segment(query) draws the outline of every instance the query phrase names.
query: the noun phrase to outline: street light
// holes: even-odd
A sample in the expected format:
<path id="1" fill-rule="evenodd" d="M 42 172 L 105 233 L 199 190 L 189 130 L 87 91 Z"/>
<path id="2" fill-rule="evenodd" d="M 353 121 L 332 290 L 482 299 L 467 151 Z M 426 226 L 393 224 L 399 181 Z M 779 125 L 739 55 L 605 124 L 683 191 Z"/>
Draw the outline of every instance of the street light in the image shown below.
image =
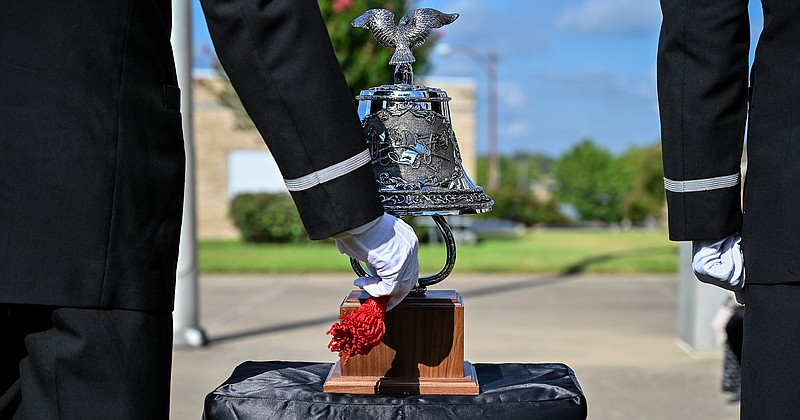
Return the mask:
<path id="1" fill-rule="evenodd" d="M 457 44 L 439 44 L 436 48 L 437 53 L 444 56 L 450 55 L 456 52 L 460 52 L 474 60 L 482 66 L 486 73 L 487 77 L 488 105 L 488 116 L 487 120 L 488 130 L 488 163 L 487 167 L 488 177 L 486 186 L 488 191 L 495 191 L 499 186 L 499 165 L 497 149 L 497 69 L 499 58 L 497 54 L 493 51 L 483 53 L 468 46 Z"/>

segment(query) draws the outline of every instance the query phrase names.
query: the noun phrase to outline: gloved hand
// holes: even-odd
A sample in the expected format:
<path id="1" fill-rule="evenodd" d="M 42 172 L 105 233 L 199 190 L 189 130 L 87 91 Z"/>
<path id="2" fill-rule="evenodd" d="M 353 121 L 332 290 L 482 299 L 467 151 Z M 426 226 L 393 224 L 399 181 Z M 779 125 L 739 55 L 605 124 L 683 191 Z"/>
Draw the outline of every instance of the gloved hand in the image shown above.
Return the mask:
<path id="1" fill-rule="evenodd" d="M 339 251 L 357 260 L 365 262 L 368 270 L 373 275 L 356 279 L 354 285 L 366 291 L 373 297 L 390 296 L 387 306 L 388 311 L 401 302 L 416 284 L 419 276 L 418 248 L 419 240 L 411 227 L 400 219 L 385 213 L 381 217 L 362 226 L 339 235 L 335 239 Z"/>
<path id="2" fill-rule="evenodd" d="M 730 290 L 735 292 L 737 302 L 744 305 L 744 296 L 742 292 L 745 282 L 745 271 L 743 255 L 740 246 L 741 238 L 739 234 L 734 233 L 726 238 L 716 241 L 693 241 L 693 258 L 692 267 L 695 274 L 700 281 Z"/>

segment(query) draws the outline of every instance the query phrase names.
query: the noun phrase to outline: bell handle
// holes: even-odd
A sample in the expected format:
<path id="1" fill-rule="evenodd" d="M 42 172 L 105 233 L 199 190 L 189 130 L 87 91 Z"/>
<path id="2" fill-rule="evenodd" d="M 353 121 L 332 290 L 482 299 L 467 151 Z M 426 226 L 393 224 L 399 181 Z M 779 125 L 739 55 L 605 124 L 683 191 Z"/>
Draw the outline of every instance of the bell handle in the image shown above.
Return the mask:
<path id="1" fill-rule="evenodd" d="M 456 258 L 456 244 L 450 227 L 444 217 L 440 215 L 432 215 L 431 218 L 433 219 L 442 235 L 446 248 L 446 259 L 444 264 L 440 271 L 430 276 L 420 277 L 416 286 L 410 293 L 412 295 L 423 295 L 426 291 L 428 286 L 438 284 L 448 277 L 454 267 Z M 358 260 L 350 258 L 351 265 L 355 273 L 360 277 L 364 277 L 369 275 Z"/>

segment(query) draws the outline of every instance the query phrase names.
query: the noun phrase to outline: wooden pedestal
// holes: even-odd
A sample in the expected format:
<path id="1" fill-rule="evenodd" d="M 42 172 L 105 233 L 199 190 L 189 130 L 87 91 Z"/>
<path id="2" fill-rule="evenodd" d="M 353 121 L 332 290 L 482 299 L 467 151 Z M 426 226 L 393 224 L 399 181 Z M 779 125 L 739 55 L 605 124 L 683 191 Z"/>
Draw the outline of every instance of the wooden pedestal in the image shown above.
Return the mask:
<path id="1" fill-rule="evenodd" d="M 479 389 L 476 375 L 473 366 L 464 360 L 464 306 L 460 295 L 453 290 L 428 290 L 424 296 L 411 296 L 386 314 L 386 334 L 382 343 L 368 354 L 351 357 L 347 365 L 342 365 L 343 358 L 333 366 L 323 387 L 324 392 L 364 394 L 428 394 L 451 395 L 478 395 Z M 356 310 L 370 296 L 365 292 L 354 289 L 341 305 L 339 310 L 342 315 Z"/>

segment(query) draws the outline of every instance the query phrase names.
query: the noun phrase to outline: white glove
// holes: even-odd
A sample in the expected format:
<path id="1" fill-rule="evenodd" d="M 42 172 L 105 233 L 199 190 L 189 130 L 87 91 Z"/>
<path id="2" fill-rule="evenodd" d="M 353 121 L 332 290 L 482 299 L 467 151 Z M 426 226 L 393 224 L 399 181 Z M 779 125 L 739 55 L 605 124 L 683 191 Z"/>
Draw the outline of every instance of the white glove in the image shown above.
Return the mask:
<path id="1" fill-rule="evenodd" d="M 735 292 L 737 302 L 744 304 L 744 297 L 742 292 L 745 282 L 745 271 L 743 255 L 740 247 L 741 237 L 735 233 L 719 241 L 693 241 L 693 257 L 692 268 L 699 281 L 729 290 Z"/>
<path id="2" fill-rule="evenodd" d="M 364 290 L 374 297 L 391 296 L 386 306 L 389 311 L 401 302 L 416 284 L 419 276 L 418 248 L 419 240 L 411 227 L 400 219 L 385 213 L 381 217 L 360 227 L 346 232 L 336 237 L 335 241 L 340 252 L 356 260 L 365 262 L 369 272 L 373 275 L 356 279 L 354 285 Z"/>

